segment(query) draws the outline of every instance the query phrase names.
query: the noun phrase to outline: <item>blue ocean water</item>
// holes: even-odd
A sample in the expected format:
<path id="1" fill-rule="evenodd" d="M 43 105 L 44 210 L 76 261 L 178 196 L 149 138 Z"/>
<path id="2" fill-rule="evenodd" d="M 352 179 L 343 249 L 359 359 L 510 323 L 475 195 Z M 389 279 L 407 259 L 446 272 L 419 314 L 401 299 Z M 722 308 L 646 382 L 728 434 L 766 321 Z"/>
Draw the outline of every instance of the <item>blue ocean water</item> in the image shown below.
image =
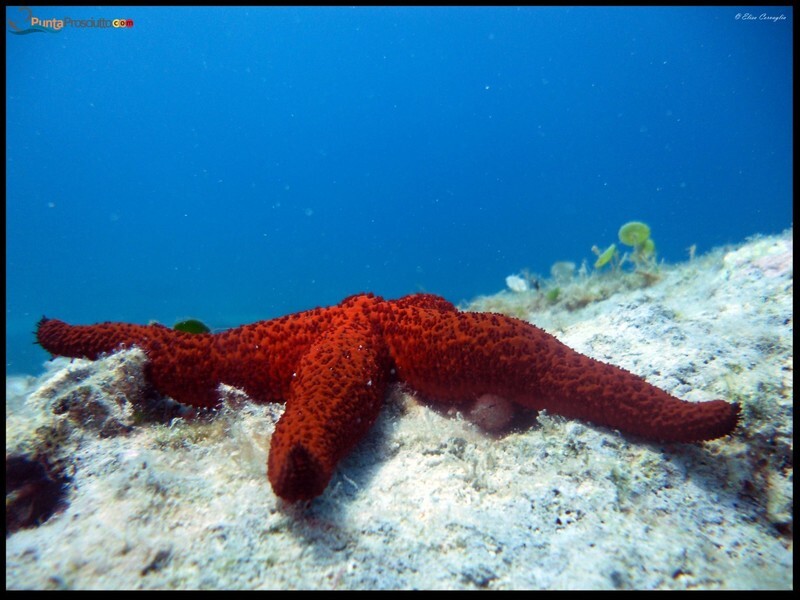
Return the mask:
<path id="1" fill-rule="evenodd" d="M 35 323 L 43 314 L 76 323 L 157 320 L 168 325 L 195 316 L 217 329 L 337 302 L 360 290 L 395 297 L 420 290 L 440 294 L 455 302 L 503 289 L 505 276 L 526 268 L 546 275 L 555 260 L 595 261 L 590 247 L 614 243 L 619 225 L 634 218 L 649 223 L 661 258 L 677 263 L 695 243 L 699 252 L 758 233 L 776 233 L 792 225 L 792 7 L 775 8 L 132 8 L 6 7 L 7 373 L 38 373 L 48 355 L 32 343 Z M 31 25 L 30 17 L 66 23 L 62 29 L 18 34 Z M 102 27 L 101 19 L 132 19 L 133 27 Z"/>

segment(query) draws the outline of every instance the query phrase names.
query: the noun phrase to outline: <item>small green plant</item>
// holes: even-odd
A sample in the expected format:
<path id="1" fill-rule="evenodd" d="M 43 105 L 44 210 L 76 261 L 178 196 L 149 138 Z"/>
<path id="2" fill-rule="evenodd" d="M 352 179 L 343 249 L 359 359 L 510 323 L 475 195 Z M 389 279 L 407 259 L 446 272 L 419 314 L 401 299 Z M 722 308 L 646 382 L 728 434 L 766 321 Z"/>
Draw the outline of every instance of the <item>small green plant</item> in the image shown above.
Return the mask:
<path id="1" fill-rule="evenodd" d="M 203 333 L 209 333 L 210 329 L 205 324 L 198 320 L 194 319 L 189 319 L 176 323 L 173 328 L 174 329 L 180 331 L 196 334 Z"/>
<path id="2" fill-rule="evenodd" d="M 626 245 L 633 247 L 633 253 L 630 258 L 638 270 L 655 264 L 655 244 L 650 235 L 650 227 L 645 223 L 636 221 L 632 221 L 623 225 L 620 229 L 618 235 L 620 242 Z"/>
<path id="3" fill-rule="evenodd" d="M 602 251 L 596 245 L 591 248 L 597 258 L 594 264 L 595 269 L 602 269 L 606 264 L 611 264 L 612 272 L 617 272 L 628 260 L 635 265 L 635 271 L 644 275 L 652 274 L 656 265 L 655 259 L 656 249 L 654 241 L 650 236 L 650 227 L 646 224 L 636 220 L 623 224 L 618 233 L 620 243 L 633 247 L 632 253 L 626 253 L 620 257 L 616 244 L 612 244 Z"/>
<path id="4" fill-rule="evenodd" d="M 644 223 L 635 221 L 631 221 L 623 225 L 620 229 L 618 235 L 621 242 L 627 245 L 636 247 L 642 244 L 648 239 L 650 238 L 650 227 Z"/>
<path id="5" fill-rule="evenodd" d="M 592 247 L 592 250 L 598 257 L 593 266 L 597 269 L 601 268 L 610 262 L 615 258 L 618 257 L 618 253 L 616 249 L 616 244 L 612 244 L 604 251 L 602 253 L 596 245 Z"/>
<path id="6" fill-rule="evenodd" d="M 552 304 L 557 301 L 561 293 L 561 287 L 555 287 L 548 290 L 545 295 L 548 302 Z"/>

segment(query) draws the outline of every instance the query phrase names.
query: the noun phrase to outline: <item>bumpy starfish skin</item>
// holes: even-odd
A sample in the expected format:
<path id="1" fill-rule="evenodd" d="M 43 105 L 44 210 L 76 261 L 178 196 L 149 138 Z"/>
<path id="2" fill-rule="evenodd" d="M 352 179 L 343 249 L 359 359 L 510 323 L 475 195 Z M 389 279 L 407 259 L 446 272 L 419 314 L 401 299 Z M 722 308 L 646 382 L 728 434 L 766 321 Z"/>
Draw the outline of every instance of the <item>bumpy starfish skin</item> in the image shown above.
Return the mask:
<path id="1" fill-rule="evenodd" d="M 467 407 L 484 394 L 499 396 L 521 406 L 577 418 L 656 441 L 693 442 L 714 439 L 732 432 L 738 421 L 740 406 L 720 400 L 696 403 L 679 400 L 623 369 L 580 355 L 532 324 L 499 314 L 460 312 L 443 298 L 421 293 L 392 301 L 368 294 L 349 297 L 335 307 L 319 308 L 245 326 L 217 334 L 191 334 L 156 325 L 145 326 L 116 323 L 76 326 L 43 317 L 37 329 L 38 342 L 52 354 L 95 359 L 122 346 L 139 346 L 148 356 L 147 376 L 157 391 L 187 405 L 207 407 L 219 404 L 218 385 L 224 383 L 244 389 L 257 402 L 287 402 L 272 438 L 268 461 L 268 477 L 276 494 L 288 501 L 312 499 L 324 491 L 338 463 L 367 432 L 378 416 L 388 382 L 401 381 L 432 401 Z"/>

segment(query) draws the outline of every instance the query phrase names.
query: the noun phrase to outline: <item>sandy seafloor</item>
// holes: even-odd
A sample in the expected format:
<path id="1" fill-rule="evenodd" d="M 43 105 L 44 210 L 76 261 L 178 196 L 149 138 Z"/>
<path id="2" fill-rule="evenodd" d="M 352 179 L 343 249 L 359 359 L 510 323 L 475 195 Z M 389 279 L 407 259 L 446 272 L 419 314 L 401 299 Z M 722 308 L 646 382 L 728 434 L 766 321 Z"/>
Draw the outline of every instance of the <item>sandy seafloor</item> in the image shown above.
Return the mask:
<path id="1" fill-rule="evenodd" d="M 620 435 L 617 431 L 543 414 L 535 424 L 501 437 L 486 435 L 465 419 L 436 412 L 395 387 L 373 431 L 340 466 L 325 494 L 306 506 L 288 506 L 275 497 L 265 476 L 267 449 L 281 405 L 254 405 L 233 389 L 225 391 L 225 405 L 215 416 L 171 418 L 140 408 L 147 394 L 141 376 L 144 355 L 136 349 L 95 362 L 56 359 L 41 378 L 7 378 L 6 453 L 37 455 L 71 476 L 63 509 L 40 525 L 15 532 L 6 539 L 6 587 L 12 589 L 49 588 L 341 588 L 591 589 L 792 588 L 793 532 L 793 345 L 793 239 L 791 230 L 780 236 L 754 238 L 741 245 L 722 248 L 683 264 L 661 267 L 659 280 L 649 286 L 618 291 L 602 301 L 614 276 L 594 277 L 565 286 L 563 300 L 545 311 L 532 292 L 506 292 L 477 301 L 472 307 L 520 313 L 578 351 L 628 369 L 676 396 L 695 401 L 722 398 L 743 404 L 743 419 L 733 436 L 703 444 L 658 444 Z M 563 307 L 582 293 L 597 300 L 570 311 Z"/>

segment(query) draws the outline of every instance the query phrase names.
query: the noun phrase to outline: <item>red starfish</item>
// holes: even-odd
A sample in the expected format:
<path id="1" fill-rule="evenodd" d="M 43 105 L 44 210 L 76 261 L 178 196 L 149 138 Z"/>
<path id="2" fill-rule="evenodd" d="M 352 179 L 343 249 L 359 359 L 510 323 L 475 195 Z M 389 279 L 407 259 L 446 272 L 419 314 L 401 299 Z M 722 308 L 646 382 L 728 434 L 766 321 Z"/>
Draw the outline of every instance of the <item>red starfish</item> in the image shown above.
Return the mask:
<path id="1" fill-rule="evenodd" d="M 433 401 L 466 407 L 487 393 L 526 407 L 584 420 L 656 441 L 691 442 L 720 438 L 736 428 L 740 406 L 720 400 L 693 403 L 677 399 L 627 371 L 575 352 L 541 329 L 520 320 L 498 314 L 461 312 L 438 295 L 417 294 L 390 301 L 368 294 L 349 297 L 337 306 L 315 309 L 214 334 L 191 334 L 156 325 L 109 323 L 74 327 L 61 321 L 42 318 L 37 329 L 38 342 L 52 354 L 95 359 L 122 346 L 138 346 L 148 354 L 148 379 L 159 392 L 189 406 L 213 406 L 219 402 L 217 387 L 221 382 L 244 389 L 255 402 L 287 402 L 271 441 L 267 474 L 276 494 L 289 501 L 315 498 L 324 491 L 338 462 L 356 445 L 376 420 L 388 382 L 401 381 Z"/>

